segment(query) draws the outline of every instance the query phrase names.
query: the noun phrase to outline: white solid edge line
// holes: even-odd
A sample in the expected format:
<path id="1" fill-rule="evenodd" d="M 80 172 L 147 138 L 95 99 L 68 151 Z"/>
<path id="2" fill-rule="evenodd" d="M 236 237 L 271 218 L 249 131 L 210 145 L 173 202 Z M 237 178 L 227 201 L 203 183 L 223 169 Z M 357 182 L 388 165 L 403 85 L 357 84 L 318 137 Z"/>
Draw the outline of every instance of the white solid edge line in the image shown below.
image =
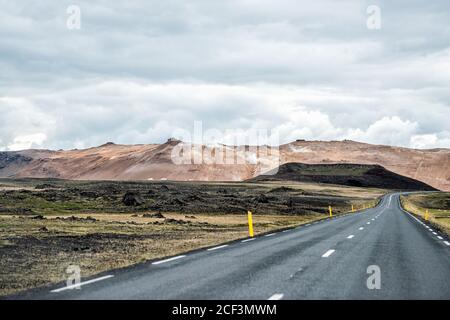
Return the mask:
<path id="1" fill-rule="evenodd" d="M 273 295 L 269 298 L 267 299 L 270 300 L 281 300 L 283 298 L 284 294 L 278 293 L 277 293 Z"/>
<path id="2" fill-rule="evenodd" d="M 89 280 L 84 282 L 80 282 L 79 284 L 75 284 L 50 291 L 50 292 L 55 293 L 61 292 L 62 291 L 71 289 L 75 288 L 80 287 L 83 285 L 92 283 L 96 282 L 110 278 L 115 277 L 112 275 L 107 275 L 105 276 Z"/>
<path id="3" fill-rule="evenodd" d="M 243 240 L 240 242 L 244 242 L 242 243 L 252 241 L 256 239 L 257 238 L 250 238 L 248 239 Z"/>
<path id="4" fill-rule="evenodd" d="M 219 246 L 207 249 L 207 251 L 212 251 L 220 249 L 227 247 L 229 246 L 227 245 L 222 245 L 220 246 Z"/>
<path id="5" fill-rule="evenodd" d="M 350 235 L 346 238 L 348 239 L 352 239 L 354 236 L 355 235 Z"/>
<path id="6" fill-rule="evenodd" d="M 322 257 L 326 258 L 327 257 L 328 257 L 334 253 L 336 251 L 333 249 L 328 250 L 327 252 L 322 255 Z"/>
<path id="7" fill-rule="evenodd" d="M 152 263 L 153 265 L 157 265 L 168 262 L 180 259 L 186 257 L 186 255 L 179 255 L 181 256 L 177 256 L 170 258 L 158 261 Z"/>
<path id="8" fill-rule="evenodd" d="M 265 235 L 265 237 L 268 237 L 276 235 L 276 233 L 273 233 Z"/>

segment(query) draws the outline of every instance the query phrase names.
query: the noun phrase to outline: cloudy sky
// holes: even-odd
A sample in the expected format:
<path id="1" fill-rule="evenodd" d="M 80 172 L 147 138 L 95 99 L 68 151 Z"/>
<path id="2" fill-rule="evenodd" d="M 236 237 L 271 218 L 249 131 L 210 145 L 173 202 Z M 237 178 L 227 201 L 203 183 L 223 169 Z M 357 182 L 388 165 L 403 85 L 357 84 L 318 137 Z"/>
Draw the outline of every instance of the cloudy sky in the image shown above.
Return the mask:
<path id="1" fill-rule="evenodd" d="M 248 0 L 82 1 L 16 1 L 0 0 L 0 150 L 15 150 L 32 147 L 37 148 L 68 149 L 94 146 L 110 141 L 129 144 L 163 142 L 179 129 L 192 130 L 195 121 L 202 121 L 204 129 L 216 129 L 223 132 L 228 129 L 263 129 L 278 133 L 282 143 L 297 139 L 320 140 L 351 139 L 366 142 L 419 148 L 450 147 L 450 1 L 407 0 L 385 1 L 344 0 L 338 1 Z M 76 16 L 70 5 L 80 8 L 80 29 L 76 28 Z M 380 10 L 381 21 L 376 13 L 369 5 L 376 5 Z"/>

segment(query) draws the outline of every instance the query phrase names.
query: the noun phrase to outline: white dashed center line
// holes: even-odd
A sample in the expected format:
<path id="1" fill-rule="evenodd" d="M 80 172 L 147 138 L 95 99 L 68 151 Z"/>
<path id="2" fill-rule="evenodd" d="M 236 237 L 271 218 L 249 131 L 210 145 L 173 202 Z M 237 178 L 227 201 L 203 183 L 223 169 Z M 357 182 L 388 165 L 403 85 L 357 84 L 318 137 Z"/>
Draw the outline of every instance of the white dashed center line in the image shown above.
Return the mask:
<path id="1" fill-rule="evenodd" d="M 352 239 L 354 236 L 355 235 L 350 235 L 346 238 L 348 239 Z"/>
<path id="2" fill-rule="evenodd" d="M 186 255 L 179 255 L 181 256 L 177 256 L 163 260 L 157 261 L 152 263 L 153 265 L 157 265 L 168 262 L 180 259 L 186 257 Z"/>
<path id="3" fill-rule="evenodd" d="M 370 222 L 367 222 L 367 225 L 370 225 Z"/>
<path id="4" fill-rule="evenodd" d="M 360 227 L 359 230 L 363 230 L 364 228 L 365 227 Z"/>
<path id="5" fill-rule="evenodd" d="M 334 253 L 336 251 L 332 249 L 330 250 L 329 250 L 321 256 L 325 258 L 328 257 Z"/>
<path id="6" fill-rule="evenodd" d="M 267 300 L 281 300 L 283 298 L 284 294 L 278 293 L 277 293 L 273 295 Z"/>
<path id="7" fill-rule="evenodd" d="M 229 245 L 221 245 L 223 246 L 219 246 L 207 249 L 207 251 L 212 251 L 224 248 L 228 246 Z"/>

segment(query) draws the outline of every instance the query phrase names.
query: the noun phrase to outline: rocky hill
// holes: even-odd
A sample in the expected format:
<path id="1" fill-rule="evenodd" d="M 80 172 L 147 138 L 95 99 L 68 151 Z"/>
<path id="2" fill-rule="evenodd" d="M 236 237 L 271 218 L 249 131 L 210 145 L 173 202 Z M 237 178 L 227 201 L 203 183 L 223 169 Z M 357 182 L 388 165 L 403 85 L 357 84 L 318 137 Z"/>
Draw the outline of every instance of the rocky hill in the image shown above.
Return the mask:
<path id="1" fill-rule="evenodd" d="M 256 182 L 279 181 L 293 181 L 332 184 L 362 187 L 368 187 L 403 190 L 409 190 L 432 191 L 436 189 L 424 183 L 392 172 L 387 170 L 381 166 L 377 165 L 345 164 L 313 164 L 291 163 L 287 163 L 282 165 L 277 169 L 275 174 L 265 175 L 261 175 L 251 179 L 248 181 Z"/>
<path id="2" fill-rule="evenodd" d="M 177 180 L 186 181 L 190 180 L 209 181 L 243 181 L 257 176 L 284 163 L 329 164 L 345 163 L 379 165 L 397 174 L 421 181 L 437 189 L 450 191 L 450 149 L 439 149 L 421 150 L 379 145 L 374 145 L 350 141 L 309 141 L 299 140 L 273 148 L 269 148 L 269 153 L 273 156 L 258 162 L 259 154 L 248 147 L 219 145 L 213 146 L 197 146 L 192 153 L 193 158 L 204 155 L 220 156 L 220 151 L 229 154 L 239 150 L 247 152 L 234 155 L 233 164 L 223 164 L 203 159 L 182 164 L 177 164 L 172 161 L 172 155 L 176 148 L 187 145 L 185 143 L 172 139 L 163 144 L 129 145 L 120 145 L 109 143 L 97 147 L 81 150 L 54 151 L 48 150 L 28 150 L 12 152 L 0 152 L 0 177 L 36 177 L 84 180 Z"/>

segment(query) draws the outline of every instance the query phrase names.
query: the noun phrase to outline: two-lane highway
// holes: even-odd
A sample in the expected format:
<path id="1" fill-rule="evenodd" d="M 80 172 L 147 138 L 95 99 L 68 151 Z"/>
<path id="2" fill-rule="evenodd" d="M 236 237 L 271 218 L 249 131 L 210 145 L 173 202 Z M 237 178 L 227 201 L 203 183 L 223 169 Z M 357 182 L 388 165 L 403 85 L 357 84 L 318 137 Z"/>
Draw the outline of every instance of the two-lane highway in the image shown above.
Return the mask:
<path id="1" fill-rule="evenodd" d="M 52 288 L 43 288 L 29 291 L 12 298 L 33 299 L 275 299 L 450 299 L 450 244 L 444 236 L 400 208 L 398 193 L 384 197 L 378 207 L 306 225 L 293 229 L 202 250 L 103 274 L 83 281 L 80 289 L 67 288 L 61 284 Z M 380 288 L 368 289 L 368 278 L 374 275 L 373 270 L 379 270 Z"/>

